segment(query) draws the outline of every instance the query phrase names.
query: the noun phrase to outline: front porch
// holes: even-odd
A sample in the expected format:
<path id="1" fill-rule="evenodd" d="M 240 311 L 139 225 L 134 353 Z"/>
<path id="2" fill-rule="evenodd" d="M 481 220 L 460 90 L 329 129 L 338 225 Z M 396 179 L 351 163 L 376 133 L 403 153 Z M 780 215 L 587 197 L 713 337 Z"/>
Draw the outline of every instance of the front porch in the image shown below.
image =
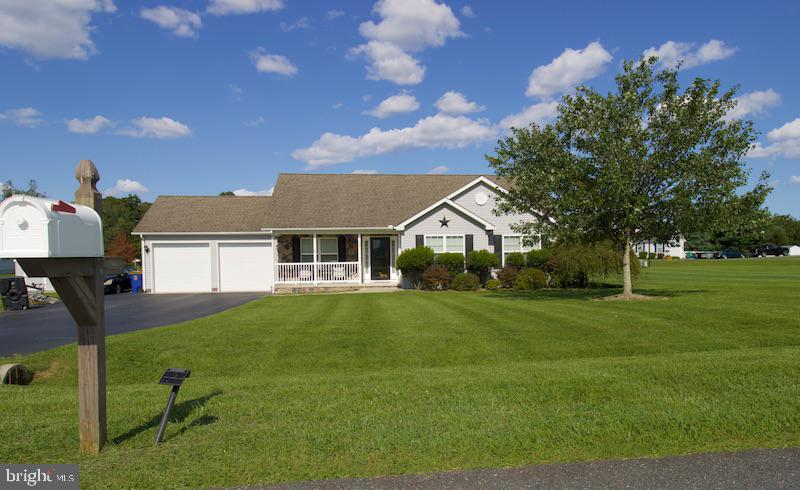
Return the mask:
<path id="1" fill-rule="evenodd" d="M 398 276 L 395 265 L 398 241 L 396 235 L 336 234 L 284 234 L 275 236 L 277 261 L 275 267 L 275 279 L 276 289 L 292 289 L 296 287 L 332 286 L 387 285 L 397 284 Z"/>

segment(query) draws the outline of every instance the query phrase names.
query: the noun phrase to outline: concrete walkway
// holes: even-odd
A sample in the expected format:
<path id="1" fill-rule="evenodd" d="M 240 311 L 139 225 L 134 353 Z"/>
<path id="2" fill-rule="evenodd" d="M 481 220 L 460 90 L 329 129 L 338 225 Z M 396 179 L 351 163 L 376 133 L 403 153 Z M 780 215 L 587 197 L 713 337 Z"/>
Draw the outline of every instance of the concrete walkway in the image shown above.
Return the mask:
<path id="1" fill-rule="evenodd" d="M 292 490 L 313 489 L 327 490 L 342 489 L 563 489 L 615 488 L 636 489 L 768 489 L 800 488 L 800 448 L 787 449 L 751 450 L 729 453 L 716 453 L 648 459 L 599 461 L 586 463 L 552 464 L 506 469 L 488 469 L 376 478 L 314 481 L 264 487 L 242 487 Z"/>

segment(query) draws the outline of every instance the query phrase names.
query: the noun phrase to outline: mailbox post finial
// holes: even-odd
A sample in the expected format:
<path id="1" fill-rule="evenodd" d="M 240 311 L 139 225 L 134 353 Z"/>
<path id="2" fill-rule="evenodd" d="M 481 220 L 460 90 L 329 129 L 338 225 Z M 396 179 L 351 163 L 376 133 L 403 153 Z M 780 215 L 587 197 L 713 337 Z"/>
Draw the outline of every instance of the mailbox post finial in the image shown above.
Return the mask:
<path id="1" fill-rule="evenodd" d="M 79 187 L 75 194 L 75 203 L 89 207 L 100 213 L 102 205 L 102 194 L 97 190 L 96 185 L 100 178 L 99 172 L 94 164 L 91 160 L 81 160 L 76 168 L 75 176 L 79 183 Z"/>

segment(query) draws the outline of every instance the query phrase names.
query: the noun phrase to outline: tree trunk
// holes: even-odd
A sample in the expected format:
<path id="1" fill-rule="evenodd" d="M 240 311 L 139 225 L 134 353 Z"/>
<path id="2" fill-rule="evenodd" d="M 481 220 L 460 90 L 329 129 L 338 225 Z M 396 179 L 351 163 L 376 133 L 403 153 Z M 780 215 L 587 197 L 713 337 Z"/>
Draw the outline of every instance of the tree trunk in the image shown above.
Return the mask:
<path id="1" fill-rule="evenodd" d="M 623 246 L 623 288 L 622 297 L 632 297 L 632 291 L 630 245 L 629 241 L 626 237 L 624 248 Z"/>

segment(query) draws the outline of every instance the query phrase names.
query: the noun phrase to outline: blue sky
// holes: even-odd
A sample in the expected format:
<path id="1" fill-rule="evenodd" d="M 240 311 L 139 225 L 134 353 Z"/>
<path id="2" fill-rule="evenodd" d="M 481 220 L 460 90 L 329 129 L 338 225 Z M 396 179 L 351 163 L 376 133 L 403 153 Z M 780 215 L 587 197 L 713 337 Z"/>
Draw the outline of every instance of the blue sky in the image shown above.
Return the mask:
<path id="1" fill-rule="evenodd" d="M 668 63 L 683 59 L 682 81 L 697 77 L 720 78 L 725 85 L 741 84 L 741 115 L 753 119 L 761 134 L 759 145 L 747 159 L 755 175 L 768 169 L 776 186 L 767 204 L 774 211 L 800 217 L 800 71 L 796 50 L 800 42 L 800 7 L 794 2 L 660 2 L 656 13 L 649 2 L 508 2 L 393 0 L 374 2 L 266 0 L 166 0 L 155 2 L 123 2 L 119 0 L 60 0 L 56 2 L 0 1 L 0 179 L 21 183 L 34 178 L 49 196 L 69 198 L 77 185 L 71 175 L 79 159 L 91 158 L 101 171 L 100 189 L 112 194 L 137 193 L 149 201 L 160 195 L 206 195 L 234 189 L 243 193 L 269 191 L 279 172 L 487 173 L 484 157 L 510 124 L 548 121 L 558 97 L 582 82 L 607 91 L 623 59 L 636 58 L 650 48 Z"/>

